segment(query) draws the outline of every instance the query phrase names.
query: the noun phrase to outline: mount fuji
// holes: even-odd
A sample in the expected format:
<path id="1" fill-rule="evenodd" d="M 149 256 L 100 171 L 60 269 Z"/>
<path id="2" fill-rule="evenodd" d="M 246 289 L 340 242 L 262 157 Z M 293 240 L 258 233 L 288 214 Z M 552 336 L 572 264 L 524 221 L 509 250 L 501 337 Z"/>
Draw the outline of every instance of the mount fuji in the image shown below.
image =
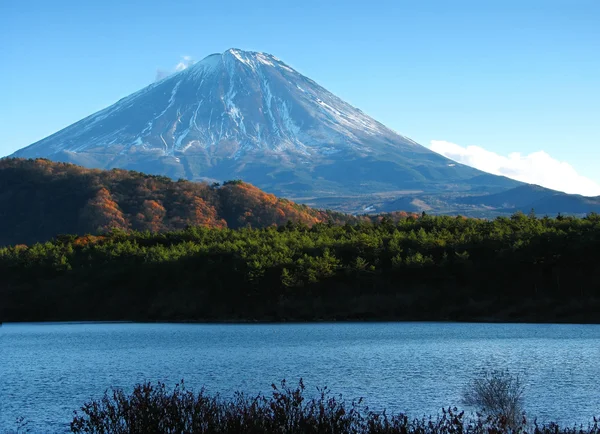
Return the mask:
<path id="1" fill-rule="evenodd" d="M 221 54 L 213 54 L 188 68 L 163 79 L 60 131 L 15 153 L 13 157 L 35 158 L 40 157 L 96 168 L 121 168 L 193 180 L 213 180 L 242 179 L 270 192 L 309 204 L 348 211 L 383 209 L 385 203 L 399 203 L 405 208 L 450 211 L 453 196 L 498 193 L 520 186 L 519 182 L 488 174 L 450 160 L 393 131 L 344 101 L 270 54 L 230 49 Z"/>

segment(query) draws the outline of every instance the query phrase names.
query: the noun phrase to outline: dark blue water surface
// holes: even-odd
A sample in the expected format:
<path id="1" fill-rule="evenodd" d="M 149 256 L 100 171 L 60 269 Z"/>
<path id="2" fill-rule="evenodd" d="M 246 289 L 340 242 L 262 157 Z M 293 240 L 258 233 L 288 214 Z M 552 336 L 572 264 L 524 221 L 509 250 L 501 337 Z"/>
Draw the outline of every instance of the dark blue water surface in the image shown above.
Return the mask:
<path id="1" fill-rule="evenodd" d="M 442 406 L 459 405 L 461 390 L 470 379 L 484 368 L 505 368 L 524 377 L 526 385 L 526 409 L 529 415 L 570 424 L 587 422 L 595 415 L 600 415 L 600 325 L 464 324 L 428 323 L 324 323 L 316 324 L 243 325 L 152 324 L 4 324 L 0 329 L 0 432 L 16 429 L 15 418 L 23 416 L 32 431 L 58 432 L 67 430 L 74 410 L 87 400 L 101 396 L 105 389 L 114 386 L 129 389 L 135 384 L 146 380 L 166 382 L 170 386 L 182 379 L 195 390 L 205 385 L 208 391 L 228 396 L 237 390 L 254 393 L 269 391 L 271 383 L 285 378 L 295 382 L 302 376 L 311 393 L 319 386 L 326 386 L 347 398 L 364 397 L 370 407 L 408 413 L 415 416 L 438 413 Z"/>

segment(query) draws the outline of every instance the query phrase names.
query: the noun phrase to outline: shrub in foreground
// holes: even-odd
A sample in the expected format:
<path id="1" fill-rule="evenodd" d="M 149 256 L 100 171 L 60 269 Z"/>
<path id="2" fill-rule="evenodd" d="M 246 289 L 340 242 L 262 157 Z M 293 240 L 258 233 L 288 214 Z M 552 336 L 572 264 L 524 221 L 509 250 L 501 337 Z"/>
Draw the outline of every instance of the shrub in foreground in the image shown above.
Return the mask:
<path id="1" fill-rule="evenodd" d="M 505 419 L 510 426 L 516 427 L 521 423 L 524 413 L 523 400 L 524 386 L 520 376 L 512 374 L 507 370 L 484 371 L 481 376 L 472 380 L 463 392 L 463 404 L 477 409 L 488 416 Z"/>
<path id="2" fill-rule="evenodd" d="M 597 421 L 587 428 L 563 428 L 555 424 L 544 426 L 533 425 L 529 430 L 525 419 L 517 427 L 509 423 L 506 418 L 479 415 L 473 420 L 455 408 L 444 409 L 437 418 L 410 419 L 404 414 L 392 415 L 370 411 L 359 399 L 346 403 L 342 398 L 331 395 L 327 388 L 321 389 L 316 397 L 310 398 L 305 397 L 305 387 L 301 379 L 299 385 L 293 389 L 283 380 L 280 386 L 274 386 L 271 396 L 260 395 L 252 396 L 237 392 L 232 399 L 224 399 L 217 395 L 208 395 L 203 388 L 198 394 L 186 389 L 183 381 L 170 391 L 162 382 L 155 385 L 148 383 L 137 385 L 129 396 L 119 389 L 108 390 L 101 399 L 87 402 L 76 412 L 70 426 L 73 433 L 234 433 L 247 434 L 270 433 L 293 434 L 308 433 L 447 434 L 533 433 L 538 434 L 600 434 L 600 429 Z"/>

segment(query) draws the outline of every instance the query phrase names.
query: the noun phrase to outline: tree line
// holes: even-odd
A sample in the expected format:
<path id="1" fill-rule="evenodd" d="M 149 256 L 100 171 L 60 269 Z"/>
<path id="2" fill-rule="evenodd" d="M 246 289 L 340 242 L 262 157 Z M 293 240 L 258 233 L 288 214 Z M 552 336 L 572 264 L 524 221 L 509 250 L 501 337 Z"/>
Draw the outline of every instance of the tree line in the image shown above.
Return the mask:
<path id="1" fill-rule="evenodd" d="M 519 213 L 489 221 L 459 217 L 422 215 L 393 219 L 316 223 L 294 222 L 261 228 L 189 226 L 185 229 L 161 233 L 114 228 L 102 235 L 61 235 L 48 242 L 0 248 L 0 314 L 4 321 L 95 320 L 182 321 L 303 321 L 326 320 L 435 320 L 468 321 L 600 322 L 600 216 L 543 218 Z"/>

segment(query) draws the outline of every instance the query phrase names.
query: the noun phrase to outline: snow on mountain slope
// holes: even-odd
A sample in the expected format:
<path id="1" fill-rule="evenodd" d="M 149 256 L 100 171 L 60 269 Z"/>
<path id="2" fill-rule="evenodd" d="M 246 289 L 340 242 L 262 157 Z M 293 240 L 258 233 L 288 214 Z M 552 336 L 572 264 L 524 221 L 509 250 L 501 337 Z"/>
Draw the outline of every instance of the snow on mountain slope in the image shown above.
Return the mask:
<path id="1" fill-rule="evenodd" d="M 237 141 L 236 146 L 226 154 L 230 157 L 238 157 L 250 149 L 288 150 L 306 154 L 335 152 L 338 147 L 351 146 L 369 153 L 369 147 L 361 146 L 361 139 L 370 136 L 382 136 L 406 146 L 417 147 L 416 143 L 396 134 L 295 71 L 274 56 L 231 49 L 220 55 L 211 55 L 189 68 L 137 92 L 20 152 L 24 154 L 66 151 L 78 153 L 98 147 L 121 148 L 120 153 L 138 145 L 145 149 L 154 149 L 167 157 L 194 147 L 206 149 L 225 141 Z"/>

